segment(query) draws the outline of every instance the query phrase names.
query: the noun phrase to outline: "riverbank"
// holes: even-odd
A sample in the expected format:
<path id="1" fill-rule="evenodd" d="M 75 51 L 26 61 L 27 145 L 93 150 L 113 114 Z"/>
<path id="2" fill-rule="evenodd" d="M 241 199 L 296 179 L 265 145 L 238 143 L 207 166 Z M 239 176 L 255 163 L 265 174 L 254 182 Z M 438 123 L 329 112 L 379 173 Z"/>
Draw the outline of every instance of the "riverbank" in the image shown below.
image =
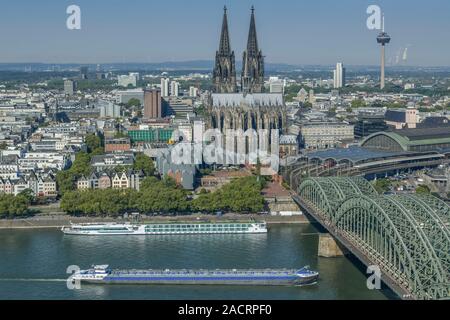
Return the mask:
<path id="1" fill-rule="evenodd" d="M 213 222 L 229 221 L 242 222 L 247 221 L 252 219 L 257 220 L 263 220 L 269 224 L 310 224 L 309 220 L 304 215 L 296 216 L 279 216 L 261 215 L 227 214 L 219 217 L 212 215 L 197 215 L 173 216 L 143 216 L 140 223 L 162 223 L 175 222 L 182 223 L 186 222 L 203 221 L 207 220 Z M 70 225 L 70 223 L 101 223 L 110 222 L 121 223 L 129 221 L 121 218 L 81 217 L 76 217 L 63 214 L 52 214 L 48 215 L 39 215 L 24 219 L 0 220 L 0 229 L 28 229 L 51 228 L 59 228 Z"/>

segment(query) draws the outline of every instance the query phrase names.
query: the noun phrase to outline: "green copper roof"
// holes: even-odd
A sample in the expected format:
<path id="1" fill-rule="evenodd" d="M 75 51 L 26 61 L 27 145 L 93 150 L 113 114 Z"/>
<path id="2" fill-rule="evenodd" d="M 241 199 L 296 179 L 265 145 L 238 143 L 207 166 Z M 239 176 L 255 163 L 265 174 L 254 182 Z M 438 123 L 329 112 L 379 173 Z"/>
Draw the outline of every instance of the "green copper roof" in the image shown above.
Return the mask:
<path id="1" fill-rule="evenodd" d="M 383 135 L 388 137 L 397 142 L 401 147 L 405 151 L 409 151 L 411 147 L 427 145 L 450 144 L 450 136 L 442 136 L 441 138 L 437 138 L 421 139 L 411 140 L 406 136 L 401 135 L 394 132 L 380 132 L 371 135 L 364 140 L 361 145 L 364 146 L 368 141 L 377 136 Z"/>

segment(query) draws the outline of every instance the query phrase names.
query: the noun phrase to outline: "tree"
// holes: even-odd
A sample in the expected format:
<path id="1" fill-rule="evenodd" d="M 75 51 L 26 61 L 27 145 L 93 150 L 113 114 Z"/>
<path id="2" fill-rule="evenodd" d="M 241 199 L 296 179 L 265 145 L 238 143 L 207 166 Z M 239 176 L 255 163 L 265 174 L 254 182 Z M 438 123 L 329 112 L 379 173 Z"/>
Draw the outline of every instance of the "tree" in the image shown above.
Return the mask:
<path id="1" fill-rule="evenodd" d="M 356 99 L 351 102 L 351 108 L 353 109 L 365 107 L 366 105 L 365 101 L 361 99 Z"/>
<path id="2" fill-rule="evenodd" d="M 10 194 L 0 194 L 0 218 L 14 218 L 28 214 L 29 212 L 28 205 L 29 207 L 29 202 L 26 196 L 22 195 L 15 196 Z"/>
<path id="3" fill-rule="evenodd" d="M 386 179 L 377 179 L 374 186 L 376 190 L 379 194 L 382 194 L 390 190 L 391 186 L 391 184 L 390 180 Z"/>
<path id="4" fill-rule="evenodd" d="M 35 201 L 35 198 L 33 190 L 32 190 L 28 188 L 28 189 L 23 190 L 19 195 L 25 197 L 23 198 L 27 199 L 27 202 L 29 205 Z"/>
<path id="5" fill-rule="evenodd" d="M 139 99 L 133 98 L 131 99 L 127 102 L 127 106 L 130 107 L 137 107 L 141 106 L 141 103 Z"/>
<path id="6" fill-rule="evenodd" d="M 142 153 L 138 153 L 135 160 L 133 167 L 133 169 L 138 171 L 142 170 L 146 176 L 153 176 L 155 171 L 155 166 L 153 160 L 149 157 Z"/>
<path id="7" fill-rule="evenodd" d="M 430 194 L 430 188 L 428 186 L 424 185 L 421 185 L 416 188 L 416 193 L 419 194 Z"/>
<path id="8" fill-rule="evenodd" d="M 212 212 L 219 211 L 244 213 L 255 212 L 261 212 L 264 208 L 264 198 L 261 194 L 261 190 L 262 190 L 266 181 L 263 179 L 258 180 L 255 176 L 235 179 L 218 190 L 211 193 L 201 193 L 198 198 L 192 201 L 192 208 L 195 210 L 205 212 Z"/>
<path id="9" fill-rule="evenodd" d="M 314 106 L 309 102 L 308 101 L 303 103 L 302 102 L 302 107 L 306 109 L 310 109 Z"/>
<path id="10" fill-rule="evenodd" d="M 74 190 L 76 180 L 83 176 L 89 175 L 91 170 L 90 163 L 91 157 L 88 153 L 80 152 L 76 154 L 75 160 L 72 165 L 70 169 L 63 171 L 57 171 L 56 177 L 59 193 L 62 195 L 69 191 Z"/>
<path id="11" fill-rule="evenodd" d="M 91 152 L 96 149 L 102 147 L 102 145 L 100 137 L 94 134 L 88 134 L 85 139 L 86 144 L 88 148 L 88 152 Z"/>
<path id="12" fill-rule="evenodd" d="M 127 134 L 121 131 L 116 133 L 115 132 L 114 138 L 127 138 L 128 136 Z"/>
<path id="13" fill-rule="evenodd" d="M 0 145 L 0 150 L 6 150 L 8 146 L 6 142 L 2 142 Z"/>

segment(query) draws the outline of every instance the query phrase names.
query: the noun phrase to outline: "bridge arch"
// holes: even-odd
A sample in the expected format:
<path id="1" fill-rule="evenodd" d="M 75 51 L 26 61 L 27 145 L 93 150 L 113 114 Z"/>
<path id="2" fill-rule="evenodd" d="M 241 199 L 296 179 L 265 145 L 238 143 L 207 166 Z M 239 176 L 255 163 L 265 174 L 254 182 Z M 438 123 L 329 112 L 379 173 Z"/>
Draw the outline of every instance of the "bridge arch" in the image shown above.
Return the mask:
<path id="1" fill-rule="evenodd" d="M 305 208 L 313 210 L 316 218 L 339 238 L 344 239 L 381 268 L 382 272 L 401 288 L 400 292 L 407 292 L 417 299 L 450 299 L 450 205 L 431 195 L 399 195 L 383 196 L 378 194 L 372 184 L 363 178 L 355 177 L 335 177 L 333 178 L 310 178 L 303 181 L 298 188 L 299 199 Z"/>
<path id="2" fill-rule="evenodd" d="M 416 217 L 408 207 L 412 201 L 420 205 L 410 198 L 355 196 L 344 201 L 336 212 L 333 223 L 338 232 L 358 245 L 361 250 L 374 261 L 399 284 L 420 299 L 434 299 L 442 297 L 448 297 L 450 293 L 448 274 L 445 269 L 443 259 L 438 258 L 435 249 L 431 243 L 429 236 L 421 227 Z"/>
<path id="3" fill-rule="evenodd" d="M 349 197 L 356 195 L 361 195 L 365 194 L 374 195 L 377 193 L 373 186 L 365 179 L 358 177 L 335 177 L 333 178 L 308 178 L 299 185 L 297 192 L 303 198 L 326 214 L 331 221 L 335 211 L 339 207 L 341 203 Z"/>

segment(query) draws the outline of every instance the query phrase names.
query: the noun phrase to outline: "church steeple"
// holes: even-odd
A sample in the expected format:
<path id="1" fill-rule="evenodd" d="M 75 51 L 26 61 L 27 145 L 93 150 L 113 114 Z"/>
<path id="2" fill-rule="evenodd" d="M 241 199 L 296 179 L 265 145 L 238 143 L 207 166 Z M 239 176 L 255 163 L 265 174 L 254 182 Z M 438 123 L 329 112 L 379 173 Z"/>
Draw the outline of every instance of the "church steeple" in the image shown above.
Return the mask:
<path id="1" fill-rule="evenodd" d="M 247 53 L 251 56 L 256 56 L 258 53 L 258 43 L 257 39 L 256 26 L 254 12 L 254 8 L 252 5 L 251 12 L 252 10 L 251 17 L 250 26 L 248 38 L 247 47 Z"/>
<path id="2" fill-rule="evenodd" d="M 224 7 L 224 12 L 223 19 L 219 49 L 216 53 L 216 57 L 215 66 L 213 73 L 214 91 L 218 93 L 232 93 L 236 92 L 236 81 L 235 58 L 234 51 L 231 50 L 230 36 L 229 35 L 228 24 L 227 9 L 228 8 Z"/>
<path id="3" fill-rule="evenodd" d="M 223 22 L 222 25 L 221 36 L 220 40 L 219 53 L 224 55 L 229 54 L 231 54 L 230 38 L 229 33 L 228 27 L 227 10 L 226 5 L 224 8 Z"/>
<path id="4" fill-rule="evenodd" d="M 244 93 L 258 93 L 263 92 L 264 88 L 264 58 L 258 46 L 255 17 L 254 11 L 254 7 L 252 5 L 251 12 L 251 16 L 249 32 L 247 45 L 247 49 L 243 55 L 243 62 L 242 79 L 241 88 Z"/>

